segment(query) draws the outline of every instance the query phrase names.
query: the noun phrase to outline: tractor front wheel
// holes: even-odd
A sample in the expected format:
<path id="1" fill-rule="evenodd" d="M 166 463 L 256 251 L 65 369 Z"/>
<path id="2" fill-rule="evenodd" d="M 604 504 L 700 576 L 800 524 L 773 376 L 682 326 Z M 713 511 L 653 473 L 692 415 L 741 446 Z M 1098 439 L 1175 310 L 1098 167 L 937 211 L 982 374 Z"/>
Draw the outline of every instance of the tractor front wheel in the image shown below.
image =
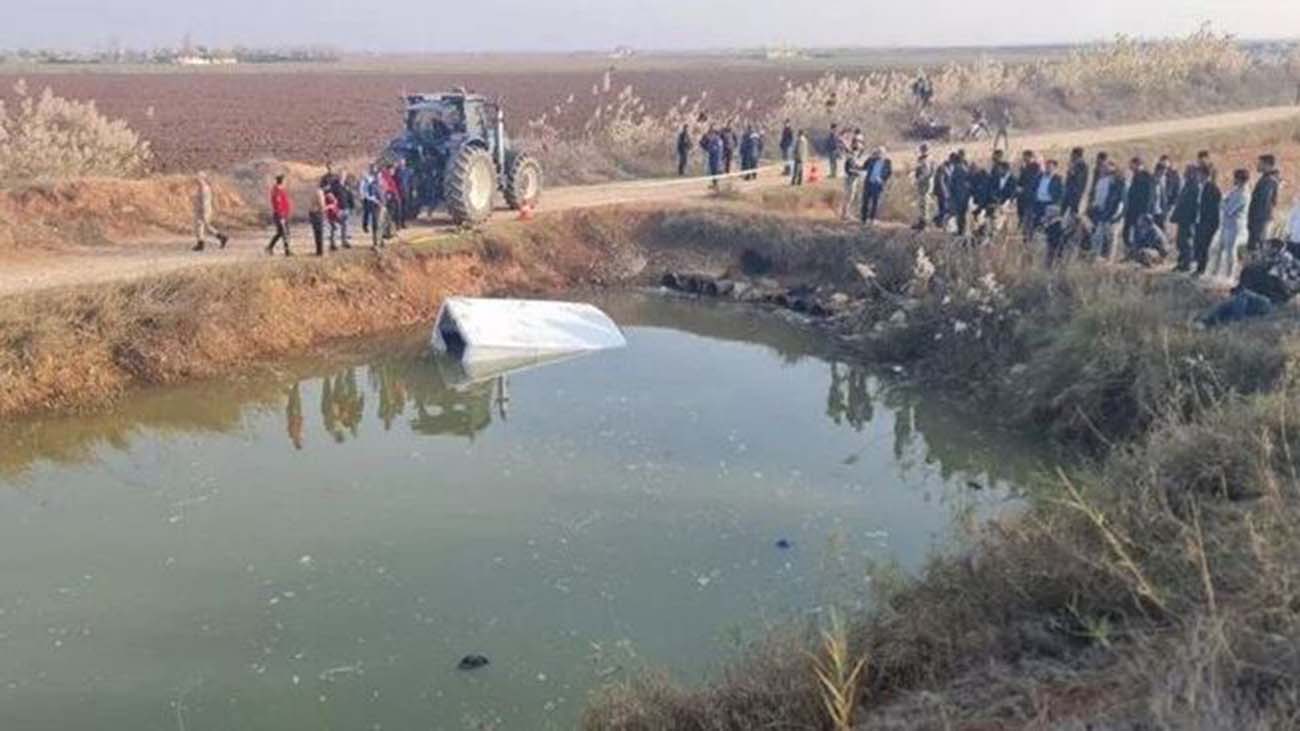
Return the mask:
<path id="1" fill-rule="evenodd" d="M 543 182 L 541 165 L 537 160 L 526 154 L 519 154 L 509 161 L 504 190 L 505 199 L 510 208 L 518 210 L 526 206 L 531 208 L 535 207 L 540 196 Z"/>
<path id="2" fill-rule="evenodd" d="M 445 178 L 444 195 L 448 212 L 457 224 L 476 224 L 485 221 L 492 213 L 493 197 L 496 187 L 496 167 L 490 153 L 482 148 L 465 146 L 458 151 L 448 166 Z"/>

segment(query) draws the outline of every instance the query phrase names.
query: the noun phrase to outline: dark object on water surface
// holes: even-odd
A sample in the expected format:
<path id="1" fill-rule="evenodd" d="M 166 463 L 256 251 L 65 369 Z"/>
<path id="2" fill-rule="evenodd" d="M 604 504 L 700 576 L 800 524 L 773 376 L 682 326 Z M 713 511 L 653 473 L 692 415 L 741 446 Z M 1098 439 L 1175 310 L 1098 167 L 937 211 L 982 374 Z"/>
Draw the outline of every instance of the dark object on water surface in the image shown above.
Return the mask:
<path id="1" fill-rule="evenodd" d="M 983 485 L 978 482 L 974 481 L 967 481 L 966 484 L 967 487 L 972 490 L 978 491 L 983 489 Z"/>
<path id="2" fill-rule="evenodd" d="M 792 543 L 787 539 L 782 538 L 777 540 L 775 544 L 778 549 L 785 550 L 792 548 Z"/>
<path id="3" fill-rule="evenodd" d="M 490 662 L 488 658 L 482 655 L 476 654 L 470 654 L 462 658 L 458 664 L 457 669 L 464 671 L 475 670 L 487 666 Z"/>

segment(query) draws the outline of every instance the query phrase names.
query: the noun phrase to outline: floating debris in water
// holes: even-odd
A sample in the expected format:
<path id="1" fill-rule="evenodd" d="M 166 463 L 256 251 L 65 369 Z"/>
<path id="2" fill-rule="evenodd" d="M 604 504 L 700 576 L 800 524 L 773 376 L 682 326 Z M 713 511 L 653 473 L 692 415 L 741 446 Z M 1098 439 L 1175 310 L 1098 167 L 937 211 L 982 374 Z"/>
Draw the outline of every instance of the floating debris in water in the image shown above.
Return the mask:
<path id="1" fill-rule="evenodd" d="M 479 669 L 488 665 L 490 662 L 488 658 L 482 655 L 476 654 L 470 654 L 462 658 L 457 665 L 458 670 L 469 671 Z"/>
<path id="2" fill-rule="evenodd" d="M 775 544 L 776 548 L 783 550 L 787 550 L 792 548 L 792 543 L 788 539 L 782 538 L 777 540 Z"/>

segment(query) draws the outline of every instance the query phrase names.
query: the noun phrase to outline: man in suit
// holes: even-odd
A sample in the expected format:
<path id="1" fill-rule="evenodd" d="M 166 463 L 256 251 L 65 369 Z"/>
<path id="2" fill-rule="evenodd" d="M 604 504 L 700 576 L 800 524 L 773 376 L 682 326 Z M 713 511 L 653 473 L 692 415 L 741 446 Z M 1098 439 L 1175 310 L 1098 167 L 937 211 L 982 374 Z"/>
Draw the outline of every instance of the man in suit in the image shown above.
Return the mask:
<path id="1" fill-rule="evenodd" d="M 1203 185 L 1200 167 L 1191 164 L 1185 172 L 1183 185 L 1178 201 L 1173 210 L 1170 221 L 1177 226 L 1176 243 L 1178 259 L 1175 271 L 1190 271 L 1194 257 L 1193 241 L 1202 209 L 1201 200 Z"/>
<path id="2" fill-rule="evenodd" d="M 1064 182 L 1058 173 L 1059 163 L 1055 160 L 1048 160 L 1033 187 L 1033 208 L 1030 220 L 1025 235 L 1027 240 L 1031 240 L 1045 221 L 1048 209 L 1054 207 L 1059 209 L 1064 193 Z"/>
<path id="3" fill-rule="evenodd" d="M 886 187 L 892 174 L 892 161 L 888 158 L 884 147 L 876 147 L 862 169 L 865 176 L 865 188 L 861 216 L 863 222 L 873 222 L 877 219 L 879 206 Z"/>
<path id="4" fill-rule="evenodd" d="M 1258 251 L 1263 243 L 1269 236 L 1279 195 L 1280 177 L 1274 154 L 1260 156 L 1257 167 L 1260 177 L 1252 193 L 1249 206 L 1247 224 L 1248 234 L 1247 251 Z"/>
<path id="5" fill-rule="evenodd" d="M 1128 186 L 1128 193 L 1125 208 L 1124 224 L 1122 232 L 1122 238 L 1127 248 L 1131 247 L 1137 222 L 1144 215 L 1153 214 L 1156 187 L 1155 178 L 1146 168 L 1142 157 L 1134 157 L 1130 162 L 1131 177 Z"/>
<path id="6" fill-rule="evenodd" d="M 1035 153 L 1027 149 L 1023 154 L 1017 181 L 1018 192 L 1017 207 L 1017 215 L 1019 224 L 1022 229 L 1027 231 L 1031 227 L 1034 208 L 1035 187 L 1042 172 L 1042 168 Z"/>
<path id="7" fill-rule="evenodd" d="M 1063 212 L 1079 215 L 1085 197 L 1088 191 L 1089 169 L 1084 157 L 1084 149 L 1076 146 L 1071 152 L 1065 179 L 1065 189 L 1062 206 Z"/>
<path id="8" fill-rule="evenodd" d="M 1168 155 L 1162 155 L 1159 159 L 1153 173 L 1155 180 L 1155 190 L 1152 215 L 1154 224 L 1163 231 L 1174 208 L 1179 198 L 1182 183 L 1181 178 L 1176 168 L 1172 163 Z"/>

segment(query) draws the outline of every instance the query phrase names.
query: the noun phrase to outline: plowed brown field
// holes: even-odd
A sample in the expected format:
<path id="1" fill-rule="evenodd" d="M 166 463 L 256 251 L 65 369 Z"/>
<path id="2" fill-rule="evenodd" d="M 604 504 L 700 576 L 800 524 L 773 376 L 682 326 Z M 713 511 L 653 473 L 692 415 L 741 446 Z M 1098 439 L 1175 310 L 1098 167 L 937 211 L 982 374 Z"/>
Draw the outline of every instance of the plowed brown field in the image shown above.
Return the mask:
<path id="1" fill-rule="evenodd" d="M 458 86 L 505 99 L 511 130 L 517 134 L 526 124 L 572 96 L 576 100 L 562 120 L 568 125 L 581 127 L 599 99 L 592 89 L 602 84 L 602 74 L 594 71 L 455 73 L 339 71 L 223 73 L 42 73 L 27 77 L 32 88 L 49 87 L 60 96 L 93 100 L 112 118 L 123 118 L 152 143 L 158 171 L 175 172 L 204 168 L 221 169 L 263 157 L 316 162 L 375 154 L 402 126 L 400 95 L 405 91 L 440 91 Z M 758 109 L 779 99 L 785 77 L 799 81 L 816 77 L 821 71 L 790 72 L 759 68 L 723 68 L 714 71 L 700 68 L 620 71 L 613 76 L 613 94 L 630 84 L 651 112 L 664 110 L 684 96 L 694 97 L 704 92 L 722 108 L 751 98 Z M 20 76 L 0 73 L 0 99 Z"/>

